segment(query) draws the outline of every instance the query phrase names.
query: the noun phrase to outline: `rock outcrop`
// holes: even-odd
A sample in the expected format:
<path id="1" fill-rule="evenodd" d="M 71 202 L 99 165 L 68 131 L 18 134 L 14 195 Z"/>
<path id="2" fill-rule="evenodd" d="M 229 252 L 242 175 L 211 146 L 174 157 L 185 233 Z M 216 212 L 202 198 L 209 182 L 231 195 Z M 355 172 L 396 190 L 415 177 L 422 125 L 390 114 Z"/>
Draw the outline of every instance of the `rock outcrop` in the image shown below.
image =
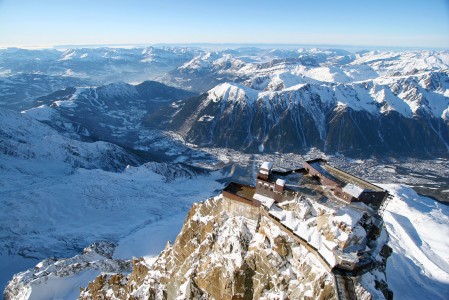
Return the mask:
<path id="1" fill-rule="evenodd" d="M 233 201 L 223 197 L 216 197 L 205 202 L 196 204 L 191 208 L 181 231 L 173 245 L 168 244 L 153 264 L 137 258 L 133 262 L 133 271 L 129 274 L 103 274 L 90 283 L 80 294 L 80 299 L 243 299 L 336 299 L 333 274 L 325 269 L 314 255 L 282 230 L 269 218 L 256 212 L 261 208 L 246 205 L 247 213 L 241 214 L 242 206 L 232 210 Z M 385 276 L 379 267 L 368 273 L 369 280 L 354 280 L 357 293 L 364 299 L 380 299 L 384 298 L 377 282 L 384 282 Z"/>

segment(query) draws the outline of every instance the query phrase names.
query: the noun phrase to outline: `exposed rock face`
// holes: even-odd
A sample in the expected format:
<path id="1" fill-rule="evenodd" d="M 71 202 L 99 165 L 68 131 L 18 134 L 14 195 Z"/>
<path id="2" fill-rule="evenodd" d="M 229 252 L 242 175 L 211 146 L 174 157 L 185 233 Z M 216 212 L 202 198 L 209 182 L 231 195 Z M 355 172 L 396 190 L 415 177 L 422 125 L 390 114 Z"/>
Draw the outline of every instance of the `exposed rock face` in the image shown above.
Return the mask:
<path id="1" fill-rule="evenodd" d="M 387 83 L 371 82 L 344 84 L 317 84 L 303 83 L 284 89 L 281 81 L 279 86 L 267 86 L 268 90 L 255 89 L 242 84 L 228 83 L 220 84 L 201 96 L 187 100 L 176 106 L 176 113 L 172 111 L 169 127 L 181 133 L 188 142 L 202 146 L 225 147 L 252 152 L 304 152 L 311 148 L 317 148 L 330 153 L 338 152 L 355 156 L 386 155 L 430 156 L 439 155 L 447 156 L 449 147 L 448 108 L 447 90 L 449 80 L 447 72 L 429 73 L 405 79 L 392 79 Z"/>
<path id="2" fill-rule="evenodd" d="M 237 210 L 229 209 L 229 200 L 219 197 L 193 206 L 189 213 L 182 229 L 173 245 L 168 245 L 152 265 L 147 264 L 144 260 L 135 260 L 133 271 L 130 275 L 119 274 L 99 276 L 81 292 L 80 299 L 98 299 L 107 298 L 130 299 L 270 299 L 336 299 L 334 288 L 333 275 L 325 270 L 315 256 L 285 233 L 269 219 L 257 213 L 259 208 L 247 206 L 246 218 L 237 213 L 242 207 Z M 374 294 L 361 284 L 357 284 L 358 293 L 366 295 L 365 300 Z"/>

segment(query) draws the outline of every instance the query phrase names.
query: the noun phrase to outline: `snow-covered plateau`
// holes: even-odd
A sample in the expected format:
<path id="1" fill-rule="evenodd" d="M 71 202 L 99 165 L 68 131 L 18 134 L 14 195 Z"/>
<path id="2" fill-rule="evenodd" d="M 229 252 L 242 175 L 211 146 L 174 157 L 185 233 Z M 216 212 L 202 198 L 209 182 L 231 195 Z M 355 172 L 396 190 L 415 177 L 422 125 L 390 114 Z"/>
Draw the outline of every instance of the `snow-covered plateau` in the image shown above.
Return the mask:
<path id="1" fill-rule="evenodd" d="M 385 225 L 390 237 L 389 244 L 393 250 L 392 254 L 387 263 L 387 276 L 389 284 L 395 293 L 395 299 L 446 299 L 449 292 L 449 242 L 447 238 L 449 231 L 449 206 L 419 195 L 413 190 L 402 185 L 383 185 L 395 198 L 388 203 L 384 216 Z"/>

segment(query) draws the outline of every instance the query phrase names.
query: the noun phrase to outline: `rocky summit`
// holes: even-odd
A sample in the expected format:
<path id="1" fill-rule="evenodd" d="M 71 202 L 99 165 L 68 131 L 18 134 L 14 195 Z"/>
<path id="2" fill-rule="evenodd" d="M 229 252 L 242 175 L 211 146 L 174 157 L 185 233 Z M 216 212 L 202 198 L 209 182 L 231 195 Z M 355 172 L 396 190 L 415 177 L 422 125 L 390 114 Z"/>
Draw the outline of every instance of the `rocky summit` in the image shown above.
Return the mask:
<path id="1" fill-rule="evenodd" d="M 336 292 L 334 275 L 326 269 L 315 255 L 288 234 L 269 217 L 260 213 L 260 209 L 220 196 L 194 205 L 189 212 L 182 229 L 173 245 L 168 244 L 152 265 L 141 259 L 133 260 L 133 271 L 129 274 L 103 274 L 90 283 L 80 294 L 80 299 L 245 299 L 338 299 Z M 380 263 L 375 268 L 361 276 L 352 279 L 358 299 L 384 299 L 388 293 L 384 270 L 386 260 L 382 253 L 379 257 Z M 309 226 L 314 226 L 313 222 L 317 220 L 314 209 L 309 209 Z"/>

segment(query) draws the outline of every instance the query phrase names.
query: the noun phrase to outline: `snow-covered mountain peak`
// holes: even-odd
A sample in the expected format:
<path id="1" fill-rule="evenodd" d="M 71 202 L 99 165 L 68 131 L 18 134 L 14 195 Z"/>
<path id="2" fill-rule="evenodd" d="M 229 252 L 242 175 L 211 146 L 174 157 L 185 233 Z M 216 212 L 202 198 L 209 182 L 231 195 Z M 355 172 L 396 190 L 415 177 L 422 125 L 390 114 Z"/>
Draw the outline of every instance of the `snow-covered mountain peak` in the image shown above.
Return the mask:
<path id="1" fill-rule="evenodd" d="M 448 108 L 444 110 L 441 117 L 443 117 L 441 118 L 447 122 L 449 122 L 449 106 Z"/>
<path id="2" fill-rule="evenodd" d="M 224 101 L 231 102 L 237 102 L 241 103 L 250 102 L 254 102 L 258 97 L 258 91 L 255 90 L 243 85 L 239 84 L 227 83 L 223 83 L 210 90 L 208 93 L 208 99 L 214 102 Z"/>
<path id="3" fill-rule="evenodd" d="M 61 58 L 59 60 L 61 61 L 73 59 L 76 55 L 77 54 L 75 49 L 67 49 L 69 50 L 65 50 L 61 55 Z"/>
<path id="4" fill-rule="evenodd" d="M 102 60 L 124 60 L 127 54 L 123 52 L 127 52 L 134 51 L 131 49 L 119 49 L 100 47 L 102 48 L 74 48 L 68 49 L 62 52 L 60 56 L 59 61 L 87 61 L 92 62 Z"/>
<path id="5" fill-rule="evenodd" d="M 172 63 L 172 62 L 183 63 L 192 59 L 200 50 L 190 48 L 166 47 L 154 47 L 150 46 L 142 49 L 141 52 L 141 58 L 140 62 L 149 63 L 154 63 L 163 64 L 168 62 Z"/>
<path id="6" fill-rule="evenodd" d="M 314 147 L 329 149 L 338 144 L 336 151 L 354 151 L 354 149 L 364 149 L 369 152 L 377 146 L 382 153 L 394 148 L 396 153 L 400 152 L 421 151 L 428 154 L 438 148 L 440 153 L 447 153 L 448 133 L 445 123 L 449 106 L 448 72 L 438 72 L 428 71 L 412 75 L 388 76 L 356 82 L 338 83 L 308 78 L 310 70 L 332 70 L 336 67 L 311 68 L 303 66 L 297 66 L 290 70 L 285 68 L 260 70 L 241 84 L 231 82 L 219 84 L 207 92 L 207 99 L 199 99 L 196 107 L 191 105 L 181 108 L 182 113 L 174 115 L 180 118 L 175 125 L 181 123 L 182 133 L 193 143 L 201 145 L 223 145 L 245 149 L 263 149 L 258 146 L 270 144 L 278 151 L 280 147 L 292 152 L 292 147 L 307 148 L 313 143 Z M 239 134 L 239 138 L 231 138 L 224 128 L 235 130 L 235 134 Z M 435 129 L 435 125 L 429 122 L 439 122 L 442 129 Z M 348 75 L 340 70 L 338 74 Z M 286 146 L 290 143 L 296 146 Z M 208 125 L 203 124 L 206 119 Z M 342 139 L 349 139 L 342 143 Z M 403 128 L 408 128 L 405 133 Z"/>
<path id="7" fill-rule="evenodd" d="M 220 73 L 227 72 L 240 72 L 240 69 L 246 65 L 245 61 L 240 58 L 225 52 L 204 52 L 206 53 L 201 53 L 196 56 L 191 60 L 187 62 L 177 69 L 178 71 L 185 72 L 196 72 L 208 70 L 213 69 Z"/>
<path id="8" fill-rule="evenodd" d="M 300 86 L 309 82 L 304 76 L 285 71 L 277 72 L 269 79 L 265 81 L 266 85 L 264 88 L 263 83 L 256 86 L 266 91 L 270 91 L 293 90 L 302 87 Z"/>
<path id="9" fill-rule="evenodd" d="M 294 69 L 293 73 L 300 74 L 313 80 L 321 82 L 330 83 L 348 83 L 354 80 L 346 74 L 343 69 L 333 66 L 323 66 L 312 68 L 307 68 L 299 66 Z"/>
<path id="10" fill-rule="evenodd" d="M 223 56 L 222 55 L 216 52 L 208 52 L 204 53 L 201 53 L 193 58 L 193 59 L 187 62 L 178 68 L 178 69 L 183 70 L 198 70 L 210 67 L 212 66 L 214 61 L 219 58 Z"/>

